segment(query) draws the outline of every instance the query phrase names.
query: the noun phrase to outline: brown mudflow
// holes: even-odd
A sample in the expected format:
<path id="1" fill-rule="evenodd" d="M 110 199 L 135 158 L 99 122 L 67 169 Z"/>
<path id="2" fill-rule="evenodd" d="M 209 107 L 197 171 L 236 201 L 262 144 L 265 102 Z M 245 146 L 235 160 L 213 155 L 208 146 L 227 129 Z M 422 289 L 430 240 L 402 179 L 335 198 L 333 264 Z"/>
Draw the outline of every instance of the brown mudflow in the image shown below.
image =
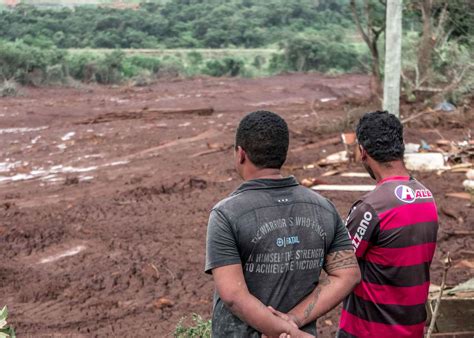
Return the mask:
<path id="1" fill-rule="evenodd" d="M 350 120 L 375 106 L 367 102 L 369 79 L 362 75 L 347 75 L 335 78 L 312 75 L 287 75 L 257 80 L 200 78 L 189 80 L 163 80 L 151 87 L 103 87 L 26 89 L 23 97 L 0 99 L 0 162 L 17 163 L 15 167 L 2 176 L 37 173 L 35 178 L 16 182 L 0 181 L 0 305 L 7 304 L 10 310 L 10 320 L 20 336 L 109 336 L 161 336 L 172 333 L 179 319 L 194 312 L 209 318 L 213 289 L 211 277 L 203 273 L 206 225 L 209 211 L 213 204 L 233 190 L 240 182 L 233 170 L 231 147 L 237 122 L 247 112 L 260 109 L 274 110 L 286 118 L 291 130 L 291 147 L 299 150 L 291 152 L 284 171 L 300 179 L 319 176 L 326 170 L 319 168 L 303 170 L 302 166 L 344 149 L 341 144 L 323 143 L 323 147 L 301 147 L 306 144 L 333 138 L 341 128 L 350 129 Z M 443 193 L 461 191 L 464 174 L 413 173 L 432 190 L 442 210 L 438 249 L 434 260 L 432 278 L 434 283 L 440 284 L 441 270 L 439 260 L 443 253 L 450 249 L 455 262 L 448 279 L 449 285 L 463 281 L 473 272 L 462 259 L 472 260 L 472 237 L 447 235 L 446 230 L 472 230 L 473 209 L 466 206 L 467 201 L 445 198 Z M 438 134 L 415 123 L 405 133 L 409 142 L 436 141 Z M 360 193 L 328 192 L 323 194 L 333 200 L 343 216 Z M 461 140 L 471 125 L 451 123 L 438 125 L 438 131 L 446 138 Z M 320 331 L 324 337 L 336 329 L 339 309 L 319 320 Z M 324 177 L 326 183 L 371 184 L 368 178 Z M 191 114 L 189 109 L 214 108 L 213 114 Z M 362 171 L 361 165 L 350 165 L 350 171 Z M 414 108 L 404 105 L 404 110 L 411 113 Z M 181 115 L 176 109 L 184 109 L 189 112 Z M 7 128 L 31 128 L 15 130 Z"/>

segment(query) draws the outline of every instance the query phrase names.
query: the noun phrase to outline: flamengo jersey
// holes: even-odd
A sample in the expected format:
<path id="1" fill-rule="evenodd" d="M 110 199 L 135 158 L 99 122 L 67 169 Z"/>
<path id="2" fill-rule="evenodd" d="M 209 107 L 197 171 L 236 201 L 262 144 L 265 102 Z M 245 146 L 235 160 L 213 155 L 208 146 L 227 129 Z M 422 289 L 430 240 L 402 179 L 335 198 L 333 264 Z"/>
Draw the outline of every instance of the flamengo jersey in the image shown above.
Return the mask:
<path id="1" fill-rule="evenodd" d="M 423 337 L 426 316 L 425 303 L 427 299 L 430 281 L 429 269 L 435 251 L 438 225 L 438 217 L 436 205 L 430 191 L 417 181 L 408 177 L 390 177 L 379 182 L 375 190 L 366 195 L 353 205 L 346 224 L 350 233 L 362 275 L 362 281 L 344 301 L 338 337 Z"/>

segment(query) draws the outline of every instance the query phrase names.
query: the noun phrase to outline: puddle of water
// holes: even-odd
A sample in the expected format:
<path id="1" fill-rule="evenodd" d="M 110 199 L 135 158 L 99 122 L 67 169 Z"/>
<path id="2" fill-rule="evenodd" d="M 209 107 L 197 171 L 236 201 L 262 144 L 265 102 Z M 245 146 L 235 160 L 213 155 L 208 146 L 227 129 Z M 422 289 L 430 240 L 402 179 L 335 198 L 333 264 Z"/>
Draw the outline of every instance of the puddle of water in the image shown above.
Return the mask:
<path id="1" fill-rule="evenodd" d="M 30 174 L 17 174 L 13 176 L 0 176 L 0 182 L 13 181 L 18 181 L 31 179 L 36 177 L 35 176 Z"/>
<path id="2" fill-rule="evenodd" d="M 122 160 L 124 161 L 120 161 L 112 162 L 108 164 L 105 165 L 107 166 L 115 166 L 124 164 L 128 164 L 129 162 L 130 161 Z"/>
<path id="3" fill-rule="evenodd" d="M 78 173 L 92 171 L 98 169 L 98 167 L 97 166 L 85 167 L 81 168 L 77 167 L 69 167 L 71 166 L 63 167 L 62 165 L 59 165 L 51 167 L 50 172 L 53 173 Z"/>
<path id="4" fill-rule="evenodd" d="M 61 180 L 63 179 L 59 178 L 54 174 L 52 174 L 39 178 L 42 180 L 54 182 L 57 181 Z"/>
<path id="5" fill-rule="evenodd" d="M 20 133 L 29 132 L 43 130 L 48 128 L 48 126 L 41 126 L 43 127 L 31 128 L 10 128 L 0 129 L 0 136 L 1 134 Z"/>
<path id="6" fill-rule="evenodd" d="M 44 175 L 48 173 L 46 170 L 39 168 L 41 169 L 36 169 L 31 171 L 30 174 L 36 176 Z"/>
<path id="7" fill-rule="evenodd" d="M 62 137 L 61 138 L 62 141 L 67 141 L 71 139 L 75 134 L 75 132 L 69 132 Z"/>
<path id="8" fill-rule="evenodd" d="M 6 162 L 0 163 L 0 172 L 7 172 L 16 167 L 20 165 L 21 165 L 21 161 L 16 161 L 18 162 L 11 162 L 13 163 Z"/>
<path id="9" fill-rule="evenodd" d="M 0 183 L 5 182 L 12 182 L 39 178 L 42 180 L 52 182 L 56 182 L 64 180 L 64 178 L 58 176 L 58 174 L 71 173 L 84 173 L 93 171 L 102 168 L 113 166 L 123 165 L 129 163 L 128 159 L 109 163 L 98 166 L 82 167 L 77 167 L 58 165 L 52 166 L 50 169 L 36 168 L 29 173 L 19 173 L 12 176 L 0 176 Z M 0 162 L 0 172 L 8 172 L 23 163 L 20 161 L 15 162 Z M 92 180 L 94 176 L 84 176 L 79 179 L 82 181 Z M 98 154 L 96 155 L 87 155 L 83 157 L 102 157 L 102 155 Z M 27 161 L 22 165 L 28 165 Z"/>
<path id="10" fill-rule="evenodd" d="M 36 144 L 37 142 L 41 137 L 42 136 L 38 136 L 34 138 L 31 140 L 32 145 L 33 144 Z"/>
<path id="11" fill-rule="evenodd" d="M 92 154 L 90 155 L 84 155 L 84 159 L 93 158 L 102 158 L 105 156 L 101 154 Z"/>
<path id="12" fill-rule="evenodd" d="M 327 98 L 323 98 L 319 100 L 324 103 L 325 102 L 334 101 L 332 100 L 337 100 L 337 98 L 333 97 L 329 97 Z"/>
<path id="13" fill-rule="evenodd" d="M 61 253 L 43 258 L 39 263 L 41 264 L 50 263 L 58 260 L 62 258 L 73 256 L 79 253 L 85 249 L 86 249 L 86 247 L 82 245 L 80 245 L 72 248 Z"/>

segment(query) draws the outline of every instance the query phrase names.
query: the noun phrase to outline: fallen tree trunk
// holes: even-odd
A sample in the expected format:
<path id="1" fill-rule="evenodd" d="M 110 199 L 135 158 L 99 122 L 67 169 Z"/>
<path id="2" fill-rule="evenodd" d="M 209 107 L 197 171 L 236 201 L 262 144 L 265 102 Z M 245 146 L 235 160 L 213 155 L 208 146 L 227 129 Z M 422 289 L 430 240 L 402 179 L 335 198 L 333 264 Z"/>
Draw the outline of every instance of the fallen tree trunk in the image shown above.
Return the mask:
<path id="1" fill-rule="evenodd" d="M 204 107 L 202 108 L 180 109 L 151 109 L 131 110 L 120 112 L 113 112 L 102 114 L 92 118 L 85 120 L 76 122 L 75 124 L 93 124 L 111 122 L 117 120 L 144 119 L 155 118 L 161 115 L 170 115 L 174 114 L 179 115 L 189 115 L 208 116 L 214 114 L 214 109 L 211 107 Z"/>

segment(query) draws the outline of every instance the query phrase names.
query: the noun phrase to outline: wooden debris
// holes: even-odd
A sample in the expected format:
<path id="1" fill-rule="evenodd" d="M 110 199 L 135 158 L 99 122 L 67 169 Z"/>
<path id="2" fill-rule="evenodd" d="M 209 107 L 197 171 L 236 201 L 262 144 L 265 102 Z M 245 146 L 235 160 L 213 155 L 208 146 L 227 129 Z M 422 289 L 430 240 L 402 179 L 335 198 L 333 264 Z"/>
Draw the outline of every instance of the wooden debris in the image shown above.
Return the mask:
<path id="1" fill-rule="evenodd" d="M 323 146 L 333 145 L 341 143 L 341 141 L 340 137 L 335 137 L 331 138 L 314 143 L 312 143 L 306 144 L 289 150 L 292 152 L 298 152 L 315 149 L 316 148 L 325 147 Z"/>
<path id="2" fill-rule="evenodd" d="M 421 112 L 413 115 L 402 120 L 401 121 L 402 124 L 404 124 L 424 115 L 433 111 L 429 110 L 426 110 L 426 111 Z"/>
<path id="3" fill-rule="evenodd" d="M 292 171 L 296 170 L 301 169 L 305 170 L 312 169 L 316 168 L 318 166 L 317 163 L 309 163 L 311 164 L 307 164 L 301 165 L 302 164 L 296 165 L 284 165 L 284 168 L 290 171 Z"/>
<path id="4" fill-rule="evenodd" d="M 426 337 L 430 338 L 435 326 L 439 311 L 444 288 L 445 288 L 446 284 L 446 280 L 449 269 L 451 265 L 450 253 L 448 251 L 446 258 L 443 262 L 444 269 L 443 272 L 442 281 L 440 289 L 439 294 L 436 300 L 436 304 L 434 309 L 432 313 L 432 316 L 429 328 Z"/>
<path id="5" fill-rule="evenodd" d="M 343 191 L 362 192 L 366 192 L 371 191 L 375 189 L 375 185 L 317 185 L 310 188 L 317 191 Z"/>
<path id="6" fill-rule="evenodd" d="M 214 153 L 219 152 L 225 151 L 232 148 L 232 145 L 227 145 L 219 143 L 213 143 L 207 142 L 206 144 L 208 148 L 209 149 L 192 155 L 189 157 L 193 158 L 210 154 Z"/>
<path id="7" fill-rule="evenodd" d="M 455 230 L 449 231 L 443 230 L 447 235 L 454 236 L 470 236 L 474 235 L 474 230 Z"/>
<path id="8" fill-rule="evenodd" d="M 461 268 L 474 269 L 474 261 L 472 260 L 471 260 L 464 259 L 456 263 L 455 267 L 457 268 Z"/>
<path id="9" fill-rule="evenodd" d="M 142 269 L 142 274 L 145 276 L 151 277 L 157 280 L 160 278 L 160 274 L 156 266 L 152 263 L 147 263 Z"/>
<path id="10" fill-rule="evenodd" d="M 290 98 L 280 99 L 269 101 L 263 101 L 255 103 L 249 103 L 245 104 L 248 106 L 255 107 L 264 107 L 279 106 L 286 105 L 284 106 L 293 105 L 306 105 L 308 102 L 305 98 L 301 97 L 292 97 Z"/>
<path id="11" fill-rule="evenodd" d="M 349 162 L 356 162 L 360 160 L 360 153 L 355 133 L 351 132 L 352 133 L 343 133 L 341 134 L 341 138 L 345 147 L 345 148 Z"/>
<path id="12" fill-rule="evenodd" d="M 174 302 L 169 299 L 165 298 L 161 298 L 154 302 L 154 306 L 158 309 L 164 309 L 162 308 L 172 307 L 174 304 Z"/>
<path id="13" fill-rule="evenodd" d="M 302 169 L 306 170 L 311 169 L 312 169 L 316 168 L 317 164 L 318 163 L 313 163 L 309 164 L 303 165 Z"/>
<path id="14" fill-rule="evenodd" d="M 446 332 L 457 332 L 461 334 L 472 332 L 474 331 L 474 322 L 472 319 L 474 315 L 474 298 L 456 297 L 449 296 L 445 297 L 441 297 L 441 303 L 435 326 L 437 333 L 442 334 L 442 337 L 449 337 Z M 434 314 L 433 310 L 430 305 L 436 301 L 436 300 L 432 298 L 428 302 L 427 311 L 430 315 Z M 473 337 L 472 335 L 464 336 L 458 336 L 461 337 Z M 435 337 L 435 334 L 431 334 L 431 337 Z"/>
<path id="15" fill-rule="evenodd" d="M 332 154 L 321 160 L 318 163 L 319 166 L 338 165 L 340 164 L 347 163 L 349 160 L 347 151 L 342 151 Z"/>
<path id="16" fill-rule="evenodd" d="M 466 331 L 460 332 L 453 332 L 439 333 L 435 333 L 431 335 L 431 337 L 448 338 L 470 338 L 474 337 L 474 331 Z"/>
<path id="17" fill-rule="evenodd" d="M 370 174 L 366 173 L 358 172 L 345 172 L 347 173 L 343 173 L 339 176 L 346 177 L 363 178 L 370 178 Z"/>
<path id="18" fill-rule="evenodd" d="M 357 142 L 356 138 L 356 134 L 353 132 L 349 132 L 351 133 L 343 133 L 341 134 L 341 138 L 343 142 L 343 144 L 348 145 L 355 145 Z"/>
<path id="19" fill-rule="evenodd" d="M 324 184 L 325 182 L 316 178 L 306 178 L 301 181 L 301 185 L 302 185 L 309 188 L 318 184 Z"/>
<path id="20" fill-rule="evenodd" d="M 220 135 L 220 132 L 213 130 L 208 130 L 204 132 L 192 137 L 187 138 L 183 138 L 175 140 L 150 148 L 141 151 L 134 154 L 131 154 L 121 159 L 122 160 L 128 160 L 146 157 L 155 156 L 161 150 L 198 141 L 203 140 Z"/>
<path id="21" fill-rule="evenodd" d="M 211 149 L 196 153 L 190 156 L 190 158 L 194 158 L 207 155 L 214 153 L 215 153 L 227 150 L 231 148 L 225 148 L 227 149 L 221 148 L 223 149 Z"/>
<path id="22" fill-rule="evenodd" d="M 333 176 L 339 174 L 340 172 L 340 170 L 330 170 L 326 172 L 321 175 L 323 177 Z"/>
<path id="23" fill-rule="evenodd" d="M 93 118 L 81 121 L 75 122 L 75 124 L 95 124 L 109 122 L 119 120 L 142 119 L 147 119 L 159 117 L 161 115 L 177 114 L 182 115 L 191 115 L 208 116 L 213 114 L 214 110 L 212 107 L 197 108 L 189 109 L 149 109 L 147 107 L 137 110 L 131 110 L 120 112 L 112 112 L 99 115 Z"/>
<path id="24" fill-rule="evenodd" d="M 306 187 L 310 187 L 314 185 L 313 183 L 313 179 L 308 179 L 306 178 L 301 181 L 301 185 L 302 185 Z"/>
<path id="25" fill-rule="evenodd" d="M 448 197 L 459 198 L 457 199 L 471 200 L 471 195 L 469 193 L 465 192 L 457 192 L 453 193 L 446 193 L 445 196 Z"/>
<path id="26" fill-rule="evenodd" d="M 453 169 L 449 170 L 450 172 L 457 173 L 469 173 L 467 172 L 471 169 L 467 168 L 456 168 L 458 169 Z"/>
<path id="27" fill-rule="evenodd" d="M 455 211 L 445 205 L 442 205 L 440 209 L 441 209 L 441 212 L 447 216 L 452 218 L 456 220 L 460 219 L 459 218 L 459 217 L 455 212 Z"/>
<path id="28" fill-rule="evenodd" d="M 449 146 L 453 143 L 450 141 L 445 139 L 441 139 L 436 141 L 436 145 L 441 146 Z"/>

